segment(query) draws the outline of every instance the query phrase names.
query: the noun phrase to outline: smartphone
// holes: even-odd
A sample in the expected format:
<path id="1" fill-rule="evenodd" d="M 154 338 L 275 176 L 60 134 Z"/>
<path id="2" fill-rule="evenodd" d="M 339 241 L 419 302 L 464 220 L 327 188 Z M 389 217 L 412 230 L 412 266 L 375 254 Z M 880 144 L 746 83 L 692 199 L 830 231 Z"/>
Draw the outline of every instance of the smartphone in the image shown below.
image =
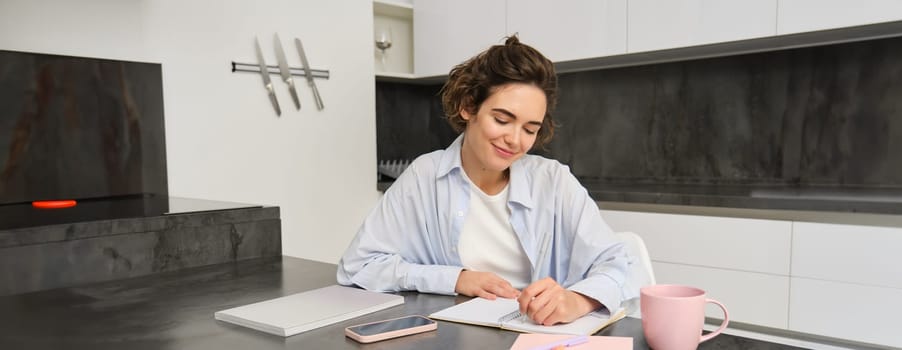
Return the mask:
<path id="1" fill-rule="evenodd" d="M 437 326 L 436 322 L 424 316 L 415 315 L 380 321 L 347 327 L 345 331 L 346 336 L 361 343 L 369 343 L 398 337 L 436 330 Z"/>

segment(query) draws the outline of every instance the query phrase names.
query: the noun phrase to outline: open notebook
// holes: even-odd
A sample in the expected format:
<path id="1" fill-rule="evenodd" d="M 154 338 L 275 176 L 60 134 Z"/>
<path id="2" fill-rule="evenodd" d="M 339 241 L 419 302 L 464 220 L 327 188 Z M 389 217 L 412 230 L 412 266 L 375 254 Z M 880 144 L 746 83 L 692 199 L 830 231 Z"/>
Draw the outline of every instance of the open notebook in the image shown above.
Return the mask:
<path id="1" fill-rule="evenodd" d="M 402 296 L 368 291 L 360 289 L 335 285 L 216 312 L 214 315 L 215 319 L 282 336 L 289 336 L 402 304 L 405 300 Z"/>
<path id="2" fill-rule="evenodd" d="M 591 335 L 608 325 L 619 320 L 625 316 L 625 312 L 622 308 L 612 315 L 606 311 L 598 311 L 592 312 L 570 323 L 547 326 L 536 324 L 526 316 L 519 313 L 519 303 L 514 299 L 497 298 L 493 300 L 481 298 L 474 298 L 466 302 L 450 307 L 429 315 L 430 318 L 454 322 L 494 327 L 515 331 L 530 333 L 583 335 Z"/>

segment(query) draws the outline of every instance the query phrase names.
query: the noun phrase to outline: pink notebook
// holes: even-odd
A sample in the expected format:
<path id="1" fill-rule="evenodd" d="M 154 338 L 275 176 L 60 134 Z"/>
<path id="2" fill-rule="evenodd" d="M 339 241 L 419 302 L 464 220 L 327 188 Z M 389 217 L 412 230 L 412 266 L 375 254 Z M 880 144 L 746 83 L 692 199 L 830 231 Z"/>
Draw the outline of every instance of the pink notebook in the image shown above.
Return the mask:
<path id="1" fill-rule="evenodd" d="M 585 343 L 565 348 L 568 350 L 589 350 L 593 349 L 616 350 L 633 350 L 633 339 L 629 337 L 599 336 L 589 336 L 589 341 Z M 542 347 L 544 345 L 553 343 L 564 339 L 573 338 L 573 335 L 533 334 L 520 334 L 510 349 L 513 350 L 529 350 Z"/>

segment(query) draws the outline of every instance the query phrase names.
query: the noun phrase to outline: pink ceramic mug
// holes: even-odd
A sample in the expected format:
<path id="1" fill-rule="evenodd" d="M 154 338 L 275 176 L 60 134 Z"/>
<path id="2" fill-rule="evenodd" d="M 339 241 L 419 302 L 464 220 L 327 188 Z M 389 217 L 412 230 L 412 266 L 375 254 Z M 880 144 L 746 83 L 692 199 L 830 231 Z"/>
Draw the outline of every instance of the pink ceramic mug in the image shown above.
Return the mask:
<path id="1" fill-rule="evenodd" d="M 652 285 L 641 288 L 640 293 L 640 305 L 643 328 L 646 340 L 650 348 L 658 350 L 673 350 L 696 349 L 699 343 L 709 340 L 719 334 L 725 329 L 729 322 L 728 312 L 724 305 L 715 300 L 706 298 L 706 292 L 694 287 L 675 285 Z M 724 320 L 718 329 L 702 337 L 702 328 L 705 316 L 705 303 L 712 303 L 717 305 L 723 310 Z"/>

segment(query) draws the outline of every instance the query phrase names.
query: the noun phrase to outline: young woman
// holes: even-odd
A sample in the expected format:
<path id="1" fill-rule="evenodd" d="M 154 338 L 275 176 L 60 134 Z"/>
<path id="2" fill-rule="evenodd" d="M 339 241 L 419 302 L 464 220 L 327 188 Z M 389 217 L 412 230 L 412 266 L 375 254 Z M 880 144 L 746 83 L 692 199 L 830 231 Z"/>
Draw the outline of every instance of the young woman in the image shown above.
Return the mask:
<path id="1" fill-rule="evenodd" d="M 628 260 L 623 245 L 601 218 L 597 206 L 567 167 L 556 161 L 527 153 L 532 147 L 550 142 L 554 127 L 551 114 L 556 101 L 557 79 L 552 63 L 539 52 L 512 36 L 502 45 L 497 45 L 453 68 L 442 91 L 443 107 L 449 122 L 461 135 L 446 149 L 419 156 L 386 192 L 378 206 L 370 213 L 339 263 L 337 275 L 339 283 L 380 291 L 414 290 L 428 293 L 468 295 L 492 299 L 497 297 L 518 299 L 521 311 L 537 323 L 547 325 L 570 322 L 598 308 L 618 309 L 622 301 L 637 296 L 637 291 L 625 287 Z"/>

